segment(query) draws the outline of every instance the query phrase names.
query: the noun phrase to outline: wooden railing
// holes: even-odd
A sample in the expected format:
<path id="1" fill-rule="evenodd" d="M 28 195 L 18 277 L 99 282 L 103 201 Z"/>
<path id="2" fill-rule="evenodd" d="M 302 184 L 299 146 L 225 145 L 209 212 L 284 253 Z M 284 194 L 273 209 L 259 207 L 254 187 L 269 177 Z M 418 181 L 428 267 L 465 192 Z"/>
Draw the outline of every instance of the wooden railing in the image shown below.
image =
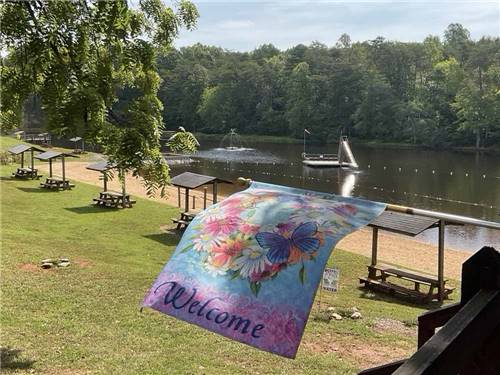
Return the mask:
<path id="1" fill-rule="evenodd" d="M 391 363 L 362 371 L 360 374 L 367 375 L 404 374 L 478 374 L 495 375 L 500 373 L 500 252 L 490 247 L 484 247 L 468 259 L 462 267 L 462 277 L 461 298 L 460 302 L 421 315 L 418 320 L 418 350 L 408 359 Z M 435 332 L 438 327 L 442 327 L 439 331 Z"/>

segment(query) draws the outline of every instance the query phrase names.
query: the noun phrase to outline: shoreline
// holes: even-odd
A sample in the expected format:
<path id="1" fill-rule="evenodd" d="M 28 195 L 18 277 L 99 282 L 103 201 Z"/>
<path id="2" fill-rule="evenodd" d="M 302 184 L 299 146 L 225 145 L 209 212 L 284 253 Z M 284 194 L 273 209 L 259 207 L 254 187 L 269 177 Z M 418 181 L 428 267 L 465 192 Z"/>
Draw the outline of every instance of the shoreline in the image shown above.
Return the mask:
<path id="1" fill-rule="evenodd" d="M 432 147 L 425 144 L 418 144 L 394 142 L 386 142 L 363 139 L 352 137 L 349 140 L 352 145 L 358 145 L 371 148 L 381 147 L 393 149 L 408 150 L 441 150 L 464 153 L 483 153 L 495 156 L 500 156 L 500 148 L 492 147 L 481 148 L 477 149 L 473 146 L 438 146 Z M 244 142 L 259 142 L 279 144 L 303 144 L 303 138 L 284 137 L 269 135 L 238 134 Z M 221 141 L 227 134 L 194 133 L 197 139 L 211 142 Z M 338 144 L 338 140 L 333 141 L 329 141 L 322 143 L 309 140 L 307 142 L 316 145 L 334 145 Z"/>
<path id="2" fill-rule="evenodd" d="M 399 235 L 379 230 L 379 246 L 378 257 L 380 262 L 386 262 L 431 274 L 437 274 L 437 247 L 432 245 Z M 370 228 L 362 228 L 346 237 L 337 244 L 336 248 L 371 258 L 371 240 L 372 236 Z M 128 175 L 126 179 L 126 186 L 127 192 L 134 196 L 155 201 L 175 207 L 178 207 L 177 189 L 172 186 L 167 188 L 167 196 L 163 198 L 158 196 L 152 197 L 147 196 L 146 191 L 140 179 Z M 101 187 L 102 183 L 99 179 L 100 173 L 84 168 L 90 163 L 75 161 L 66 164 L 66 174 L 70 180 L 78 181 Z M 459 281 L 461 277 L 461 265 L 472 253 L 466 251 L 445 247 L 445 276 Z M 195 191 L 196 208 L 202 208 L 203 190 Z M 120 185 L 117 178 L 107 182 L 110 190 L 121 190 Z M 49 165 L 39 164 L 39 169 L 46 173 Z M 218 194 L 220 199 L 224 199 L 225 195 Z M 54 171 L 56 175 L 60 170 L 56 167 Z M 185 200 L 181 195 L 181 206 Z M 208 192 L 209 199 L 211 199 L 210 188 Z M 89 197 L 90 206 L 93 197 Z"/>

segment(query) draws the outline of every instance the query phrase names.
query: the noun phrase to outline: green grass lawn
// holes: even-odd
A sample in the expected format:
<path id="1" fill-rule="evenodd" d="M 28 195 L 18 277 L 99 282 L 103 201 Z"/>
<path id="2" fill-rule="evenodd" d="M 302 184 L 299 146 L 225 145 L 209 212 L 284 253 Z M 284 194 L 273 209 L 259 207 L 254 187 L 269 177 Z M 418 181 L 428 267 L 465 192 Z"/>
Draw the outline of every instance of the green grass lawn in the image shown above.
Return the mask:
<path id="1" fill-rule="evenodd" d="M 139 198 L 133 209 L 109 210 L 91 207 L 90 202 L 98 193 L 99 188 L 80 183 L 72 191 L 54 192 L 39 189 L 37 180 L 19 181 L 9 177 L 15 165 L 0 167 L 2 241 L 1 276 L 2 301 L 1 305 L 2 365 L 5 371 L 26 373 L 69 374 L 91 373 L 110 374 L 161 374 L 280 373 L 335 374 L 354 373 L 366 363 L 366 357 L 396 351 L 403 356 L 414 351 L 417 337 L 406 330 L 375 330 L 376 321 L 384 317 L 412 326 L 424 308 L 359 290 L 358 276 L 366 274 L 367 258 L 336 249 L 329 263 L 341 268 L 340 291 L 336 293 L 322 292 L 322 307 L 332 306 L 340 310 L 357 306 L 363 315 L 362 319 L 325 322 L 315 318 L 318 308 L 315 304 L 296 360 L 290 360 L 260 351 L 151 310 L 139 311 L 142 298 L 173 251 L 179 239 L 178 235 L 161 232 L 160 226 L 168 223 L 179 211 L 175 208 Z M 70 267 L 44 271 L 37 266 L 43 258 L 68 257 L 72 263 Z"/>

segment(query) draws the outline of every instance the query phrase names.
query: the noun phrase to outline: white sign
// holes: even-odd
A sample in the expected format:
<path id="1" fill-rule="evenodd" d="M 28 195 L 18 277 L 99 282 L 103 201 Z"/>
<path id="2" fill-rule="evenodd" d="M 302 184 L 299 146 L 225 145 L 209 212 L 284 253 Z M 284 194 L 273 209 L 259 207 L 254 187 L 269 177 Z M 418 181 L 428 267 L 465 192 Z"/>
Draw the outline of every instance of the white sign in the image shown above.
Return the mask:
<path id="1" fill-rule="evenodd" d="M 337 268 L 325 268 L 323 275 L 323 280 L 322 285 L 323 289 L 334 292 L 338 291 L 339 278 L 340 274 L 340 270 Z"/>

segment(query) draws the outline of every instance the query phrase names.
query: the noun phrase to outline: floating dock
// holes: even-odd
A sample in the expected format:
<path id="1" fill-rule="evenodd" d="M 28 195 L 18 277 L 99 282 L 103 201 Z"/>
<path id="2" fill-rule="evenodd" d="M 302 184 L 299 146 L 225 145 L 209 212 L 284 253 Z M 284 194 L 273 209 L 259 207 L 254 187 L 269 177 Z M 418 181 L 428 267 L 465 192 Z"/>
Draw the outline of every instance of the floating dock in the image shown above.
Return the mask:
<path id="1" fill-rule="evenodd" d="M 351 168 L 355 169 L 359 167 L 355 159 L 349 144 L 348 141 L 347 136 L 341 136 L 339 143 L 338 154 L 311 154 L 303 153 L 303 164 L 310 167 L 327 168 L 337 168 L 342 167 Z"/>

